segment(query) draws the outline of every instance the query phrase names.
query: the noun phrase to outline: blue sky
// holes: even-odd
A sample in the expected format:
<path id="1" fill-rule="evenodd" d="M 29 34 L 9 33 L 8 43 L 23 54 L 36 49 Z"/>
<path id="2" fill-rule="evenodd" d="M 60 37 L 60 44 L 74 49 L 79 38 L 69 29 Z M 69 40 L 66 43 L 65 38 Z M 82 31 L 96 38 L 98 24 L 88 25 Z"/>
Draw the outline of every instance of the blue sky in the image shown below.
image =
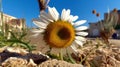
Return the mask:
<path id="1" fill-rule="evenodd" d="M 78 21 L 79 20 L 87 20 L 87 23 L 85 24 L 87 27 L 89 22 L 94 22 L 98 21 L 98 18 L 95 18 L 97 17 L 90 12 L 94 9 L 101 14 L 100 18 L 103 19 L 104 15 L 104 13 L 108 11 L 108 7 L 111 11 L 112 10 L 115 8 L 120 9 L 120 0 L 51 0 L 48 5 L 52 7 L 55 6 L 59 13 L 61 13 L 62 9 L 69 9 L 71 10 L 71 14 L 74 15 L 78 15 L 79 17 Z M 33 18 L 38 18 L 39 13 L 39 9 L 37 0 L 2 0 L 3 12 L 10 15 L 14 16 L 18 18 L 25 18 L 26 20 L 26 22 L 29 27 L 32 26 L 33 26 L 32 19 Z"/>

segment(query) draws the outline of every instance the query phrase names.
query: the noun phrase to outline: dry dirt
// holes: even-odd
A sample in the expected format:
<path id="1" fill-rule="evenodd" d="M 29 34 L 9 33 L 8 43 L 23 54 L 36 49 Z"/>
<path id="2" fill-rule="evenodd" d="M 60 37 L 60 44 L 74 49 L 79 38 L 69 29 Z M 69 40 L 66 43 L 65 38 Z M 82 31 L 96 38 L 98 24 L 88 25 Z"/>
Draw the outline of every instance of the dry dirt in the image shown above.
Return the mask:
<path id="1" fill-rule="evenodd" d="M 14 48 L 12 47 L 2 47 L 4 48 L 0 48 L 0 67 L 83 67 L 83 65 L 79 64 L 75 64 L 69 63 L 65 61 L 54 59 L 50 58 L 46 55 L 43 54 L 39 51 L 32 51 L 32 53 L 30 53 L 23 49 L 15 47 Z"/>
<path id="2" fill-rule="evenodd" d="M 5 47 L 6 48 L 0 48 L 0 62 L 2 67 L 85 67 L 83 66 L 88 67 L 120 67 L 120 40 L 115 40 L 111 39 L 109 40 L 111 44 L 107 45 L 109 44 L 105 44 L 99 39 L 88 39 L 86 43 L 85 43 L 83 47 L 78 49 L 79 53 L 76 55 L 72 54 L 72 56 L 76 61 L 78 63 L 82 62 L 80 63 L 82 64 L 75 64 L 69 63 L 65 61 L 58 60 L 56 59 L 48 58 L 49 57 L 45 55 L 41 53 L 43 51 L 44 54 L 45 51 L 41 47 L 40 45 L 36 45 L 37 47 L 37 51 L 33 51 L 31 56 L 31 52 L 29 56 L 29 52 L 27 52 L 27 51 L 23 49 L 21 51 L 21 48 L 17 49 L 13 49 L 13 48 L 6 51 L 8 51 L 12 52 L 16 52 L 17 54 L 6 53 L 8 54 L 5 53 L 7 52 L 3 50 L 9 49 Z M 35 61 L 41 58 L 37 57 L 40 56 L 41 55 L 47 58 L 46 59 L 47 60 L 41 61 L 43 62 L 39 61 Z M 37 38 L 36 42 L 33 43 L 41 44 L 40 43 L 40 42 Z M 3 61 L 2 59 L 7 56 L 7 58 Z M 46 48 L 44 47 L 44 49 L 48 49 Z M 36 57 L 36 55 L 37 55 L 39 56 Z M 4 54 L 1 53 L 4 52 Z"/>

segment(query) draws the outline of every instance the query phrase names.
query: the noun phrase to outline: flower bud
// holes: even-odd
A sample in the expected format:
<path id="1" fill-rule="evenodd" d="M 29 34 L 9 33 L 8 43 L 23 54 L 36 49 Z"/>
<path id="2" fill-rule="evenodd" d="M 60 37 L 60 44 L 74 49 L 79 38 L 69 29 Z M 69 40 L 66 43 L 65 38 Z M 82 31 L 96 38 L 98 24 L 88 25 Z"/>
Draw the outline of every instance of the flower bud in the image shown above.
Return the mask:
<path id="1" fill-rule="evenodd" d="M 97 13 L 96 16 L 99 17 L 100 15 L 100 13 Z"/>
<path id="2" fill-rule="evenodd" d="M 95 14 L 96 14 L 96 10 L 93 10 L 92 13 Z"/>

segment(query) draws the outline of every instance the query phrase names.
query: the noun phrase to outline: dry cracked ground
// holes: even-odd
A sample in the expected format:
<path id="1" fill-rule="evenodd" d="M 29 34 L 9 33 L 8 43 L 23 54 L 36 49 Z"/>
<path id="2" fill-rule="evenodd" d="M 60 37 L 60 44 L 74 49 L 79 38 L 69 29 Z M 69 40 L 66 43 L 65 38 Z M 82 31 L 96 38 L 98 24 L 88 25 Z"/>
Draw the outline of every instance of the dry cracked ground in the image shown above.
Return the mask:
<path id="1" fill-rule="evenodd" d="M 73 64 L 65 61 L 54 59 L 51 58 L 41 53 L 44 53 L 44 49 L 43 51 L 39 51 L 43 49 L 44 48 L 39 48 L 42 47 L 37 45 L 37 51 L 33 51 L 32 53 L 27 52 L 25 49 L 17 48 L 6 47 L 0 48 L 0 63 L 1 67 L 120 67 L 120 46 L 119 44 L 120 40 L 111 40 L 111 39 L 109 40 L 111 44 L 108 45 L 103 43 L 101 40 L 96 38 L 97 39 L 88 39 L 86 43 L 85 43 L 83 47 L 78 49 L 79 51 L 80 52 L 76 55 L 72 54 L 72 57 L 76 60 L 77 64 Z M 37 42 L 38 44 L 38 41 Z"/>

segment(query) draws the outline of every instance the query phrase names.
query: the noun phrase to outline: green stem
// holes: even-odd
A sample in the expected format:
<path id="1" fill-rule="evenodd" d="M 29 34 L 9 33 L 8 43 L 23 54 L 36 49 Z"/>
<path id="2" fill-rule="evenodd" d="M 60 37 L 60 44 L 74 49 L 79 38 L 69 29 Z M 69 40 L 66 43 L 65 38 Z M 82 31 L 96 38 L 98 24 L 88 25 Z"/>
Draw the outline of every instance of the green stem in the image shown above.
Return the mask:
<path id="1" fill-rule="evenodd" d="M 74 64 L 76 63 L 74 59 L 73 59 L 67 49 L 66 51 L 71 62 Z"/>
<path id="2" fill-rule="evenodd" d="M 50 54 L 50 53 L 52 49 L 52 47 L 49 47 L 50 50 L 47 51 L 46 54 Z"/>
<path id="3" fill-rule="evenodd" d="M 60 60 L 63 60 L 63 58 L 62 47 L 60 50 Z"/>

